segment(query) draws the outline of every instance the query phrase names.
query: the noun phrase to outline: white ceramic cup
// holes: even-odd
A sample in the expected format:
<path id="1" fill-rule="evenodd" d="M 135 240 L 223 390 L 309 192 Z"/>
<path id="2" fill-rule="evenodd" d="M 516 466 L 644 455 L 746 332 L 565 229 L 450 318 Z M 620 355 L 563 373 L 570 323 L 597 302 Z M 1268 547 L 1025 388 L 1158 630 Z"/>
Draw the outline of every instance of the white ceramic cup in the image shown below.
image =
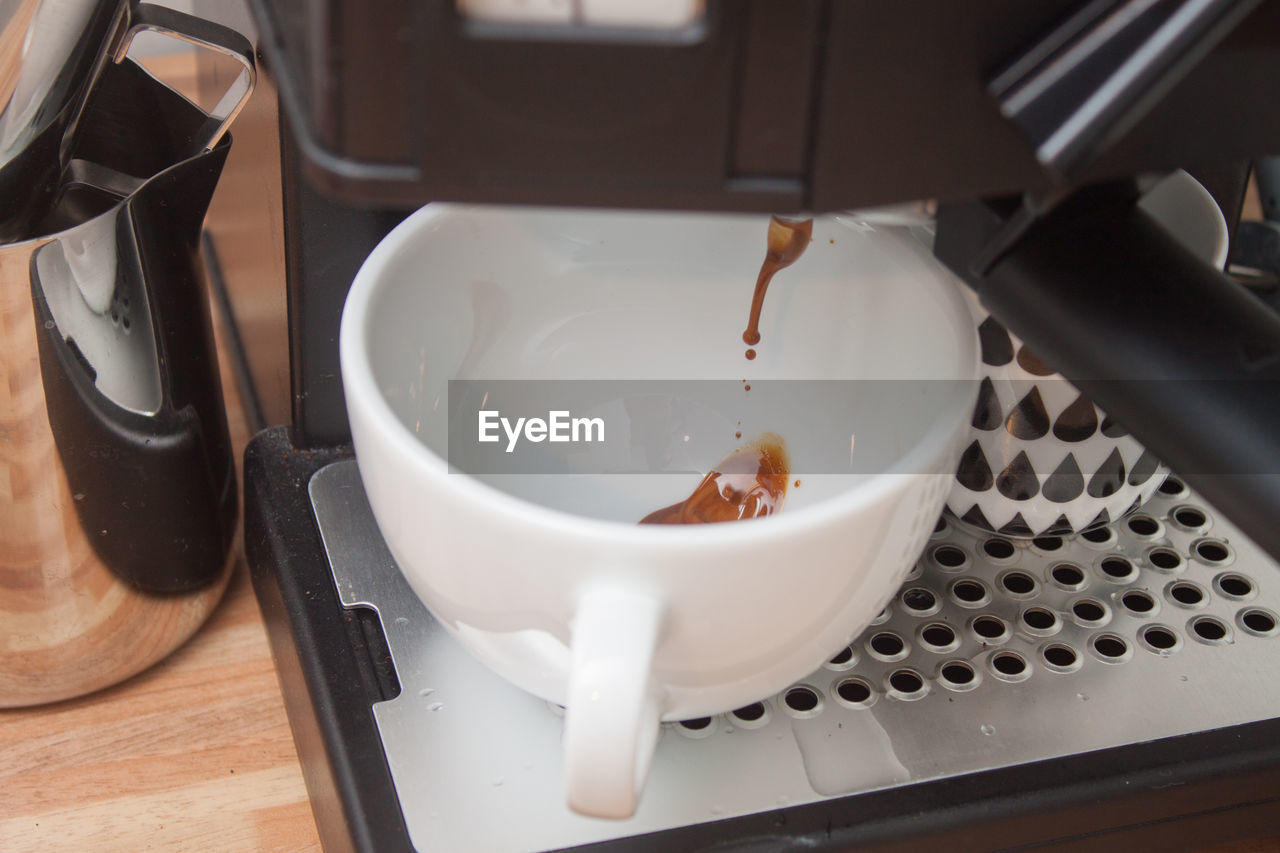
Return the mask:
<path id="1" fill-rule="evenodd" d="M 723 713 L 770 695 L 811 671 L 875 619 L 915 562 L 943 506 L 971 409 L 977 366 L 977 338 L 956 280 L 902 229 L 858 232 L 819 219 L 807 254 L 778 276 L 766 303 L 757 360 L 745 361 L 741 335 L 765 243 L 766 217 L 495 208 L 432 204 L 408 218 L 369 256 L 350 290 L 339 339 L 343 378 L 357 462 L 377 523 L 403 573 L 437 619 L 478 658 L 517 686 L 566 707 L 564 754 L 568 805 L 587 815 L 622 818 L 634 812 L 661 722 Z M 787 440 L 793 463 L 810 471 L 778 514 L 747 522 L 667 527 L 636 524 L 647 512 L 689 496 L 700 474 L 581 474 L 478 477 L 451 471 L 448 461 L 447 382 L 454 379 L 674 379 L 744 383 L 783 379 L 941 379 L 952 389 L 869 412 L 848 398 L 806 411 L 771 411 L 742 390 L 744 440 L 769 429 Z M 857 450 L 885 454 L 877 470 L 841 474 L 839 460 L 817 459 L 801 437 L 814 422 L 859 418 Z M 732 432 L 706 442 L 695 424 L 689 446 L 708 448 L 688 464 L 705 472 L 733 447 Z"/>

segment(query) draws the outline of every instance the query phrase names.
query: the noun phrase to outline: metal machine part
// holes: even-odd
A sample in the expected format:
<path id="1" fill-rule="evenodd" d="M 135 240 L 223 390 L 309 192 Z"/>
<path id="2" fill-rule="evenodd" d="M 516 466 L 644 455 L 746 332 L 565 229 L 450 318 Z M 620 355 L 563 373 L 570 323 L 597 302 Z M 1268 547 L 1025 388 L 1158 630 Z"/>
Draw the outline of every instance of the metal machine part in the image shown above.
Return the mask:
<path id="1" fill-rule="evenodd" d="M 1003 113 L 1034 144 L 1039 162 L 1063 180 L 1078 174 L 1115 142 L 1122 138 L 1171 87 L 1259 4 L 1259 0 L 1096 0 L 1086 4 L 1038 41 L 992 81 L 991 90 Z"/>
<path id="2" fill-rule="evenodd" d="M 52 208 L 31 239 L 0 243 L 0 531 L 0 708 L 68 699 L 115 683 L 145 668 L 186 640 L 212 611 L 230 574 L 239 519 L 235 462 L 222 395 L 205 282 L 198 255 L 201 225 L 231 143 L 225 138 L 209 151 L 186 152 L 209 116 L 130 61 L 107 66 L 83 114 L 84 124 L 72 150 L 77 179 L 58 187 Z"/>
<path id="3" fill-rule="evenodd" d="M 479 23 L 453 0 L 372 8 L 352 0 L 250 0 L 287 121 L 300 149 L 307 180 L 337 198 L 364 206 L 407 207 L 435 200 L 761 211 L 828 210 L 931 198 L 952 199 L 1046 189 L 1058 183 L 1066 162 L 1043 155 L 1033 140 L 1055 128 L 1085 126 L 1072 137 L 1072 179 L 1081 181 L 1266 155 L 1280 137 L 1280 118 L 1255 106 L 1268 100 L 1279 59 L 1277 4 L 1252 0 L 1079 0 L 870 3 L 815 0 L 707 0 L 702 16 L 679 30 L 543 22 Z M 1070 73 L 1017 59 L 1044 60 L 1065 43 L 1072 45 Z M 1014 90 L 1038 96 L 1006 116 L 999 99 Z M 1097 89 L 1107 109 L 1079 111 L 1079 104 L 1097 105 Z"/>
<path id="4" fill-rule="evenodd" d="M 584 819 L 565 808 L 560 780 L 560 710 L 519 690 L 485 669 L 452 640 L 410 590 L 386 549 L 365 501 L 354 460 L 324 466 L 310 481 L 310 495 L 342 605 L 376 610 L 399 684 L 399 695 L 371 706 L 410 839 L 416 850 L 545 850 L 670 830 L 844 797 L 1075 755 L 1087 759 L 1093 751 L 1270 719 L 1280 700 L 1280 573 L 1261 551 L 1173 476 L 1150 505 L 1120 526 L 1069 539 L 1050 537 L 1023 544 L 972 532 L 942 518 L 925 553 L 890 607 L 848 648 L 836 649 L 826 665 L 781 693 L 726 714 L 664 725 L 648 788 L 635 819 L 616 823 Z M 734 824 L 722 825 L 724 838 L 736 837 Z"/>

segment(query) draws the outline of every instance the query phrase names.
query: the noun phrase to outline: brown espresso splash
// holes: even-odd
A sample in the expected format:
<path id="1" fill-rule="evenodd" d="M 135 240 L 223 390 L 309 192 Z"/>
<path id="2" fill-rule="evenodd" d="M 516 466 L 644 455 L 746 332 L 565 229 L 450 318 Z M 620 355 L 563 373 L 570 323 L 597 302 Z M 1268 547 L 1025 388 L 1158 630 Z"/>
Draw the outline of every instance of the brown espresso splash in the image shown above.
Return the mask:
<path id="1" fill-rule="evenodd" d="M 780 510 L 786 497 L 790 465 L 781 437 L 772 434 L 766 434 L 755 441 L 734 451 L 709 472 L 688 499 L 648 514 L 639 524 L 693 524 L 735 521 L 764 517 Z"/>
<path id="2" fill-rule="evenodd" d="M 742 336 L 743 341 L 750 346 L 758 344 L 761 338 L 759 324 L 764 298 L 770 283 L 777 272 L 793 264 L 804 253 L 811 240 L 813 219 L 800 221 L 781 219 L 775 215 L 770 221 L 767 236 L 767 251 L 758 276 L 751 304 L 748 325 Z M 747 359 L 754 358 L 754 351 L 748 350 Z"/>

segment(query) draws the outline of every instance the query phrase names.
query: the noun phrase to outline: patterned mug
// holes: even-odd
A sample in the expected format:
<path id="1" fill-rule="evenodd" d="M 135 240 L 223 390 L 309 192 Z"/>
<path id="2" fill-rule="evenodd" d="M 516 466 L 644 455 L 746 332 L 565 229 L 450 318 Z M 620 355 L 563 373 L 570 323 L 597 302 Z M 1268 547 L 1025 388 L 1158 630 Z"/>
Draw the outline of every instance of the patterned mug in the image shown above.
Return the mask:
<path id="1" fill-rule="evenodd" d="M 1121 519 L 1148 501 L 1169 471 L 1136 440 L 985 311 L 970 289 L 965 292 L 981 343 L 982 375 L 969 438 L 946 507 L 957 519 L 981 530 L 1019 538 L 1079 533 Z M 1197 255 L 1220 267 L 1225 261 L 1228 238 L 1224 217 L 1210 194 L 1186 172 L 1175 172 L 1144 195 L 1140 205 Z"/>

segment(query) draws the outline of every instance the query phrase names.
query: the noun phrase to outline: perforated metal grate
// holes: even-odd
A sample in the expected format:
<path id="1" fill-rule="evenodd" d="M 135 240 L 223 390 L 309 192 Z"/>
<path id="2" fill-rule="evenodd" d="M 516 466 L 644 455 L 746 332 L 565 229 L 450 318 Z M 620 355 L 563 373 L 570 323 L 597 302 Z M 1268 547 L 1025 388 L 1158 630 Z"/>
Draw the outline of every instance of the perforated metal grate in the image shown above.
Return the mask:
<path id="1" fill-rule="evenodd" d="M 560 755 L 562 712 L 495 677 L 455 643 L 416 600 L 387 553 L 366 504 L 353 461 L 322 469 L 310 489 L 340 597 L 347 606 L 364 605 L 378 610 L 401 682 L 401 696 L 373 707 L 411 837 L 420 850 L 545 850 L 767 810 L 800 803 L 1270 718 L 1280 709 L 1280 569 L 1173 477 L 1142 512 L 1115 526 L 1074 537 L 1017 542 L 965 529 L 941 519 L 925 552 L 892 603 L 854 643 L 833 651 L 828 663 L 778 694 L 718 716 L 665 724 L 638 815 L 625 822 L 587 820 L 563 806 Z"/>
<path id="2" fill-rule="evenodd" d="M 830 706 L 865 710 L 882 698 L 915 702 L 935 691 L 966 692 L 1041 678 L 1058 679 L 1074 676 L 1089 667 L 1126 665 L 1142 655 L 1173 656 L 1191 642 L 1226 648 L 1245 637 L 1268 640 L 1280 633 L 1276 611 L 1256 603 L 1262 588 L 1252 569 L 1236 566 L 1231 542 L 1215 534 L 1211 510 L 1194 500 L 1182 480 L 1172 476 L 1148 507 L 1117 525 L 1078 538 L 1043 537 L 1030 542 L 1016 541 L 974 530 L 952 518 L 940 518 L 926 550 L 892 604 L 856 642 L 835 652 L 823 669 L 780 694 L 744 709 L 756 717 L 775 708 L 794 718 L 811 719 Z M 1280 589 L 1280 577 L 1270 566 L 1262 567 L 1273 593 Z M 718 729 L 705 718 L 696 722 L 700 732 Z M 741 712 L 733 712 L 727 720 L 741 728 Z"/>

